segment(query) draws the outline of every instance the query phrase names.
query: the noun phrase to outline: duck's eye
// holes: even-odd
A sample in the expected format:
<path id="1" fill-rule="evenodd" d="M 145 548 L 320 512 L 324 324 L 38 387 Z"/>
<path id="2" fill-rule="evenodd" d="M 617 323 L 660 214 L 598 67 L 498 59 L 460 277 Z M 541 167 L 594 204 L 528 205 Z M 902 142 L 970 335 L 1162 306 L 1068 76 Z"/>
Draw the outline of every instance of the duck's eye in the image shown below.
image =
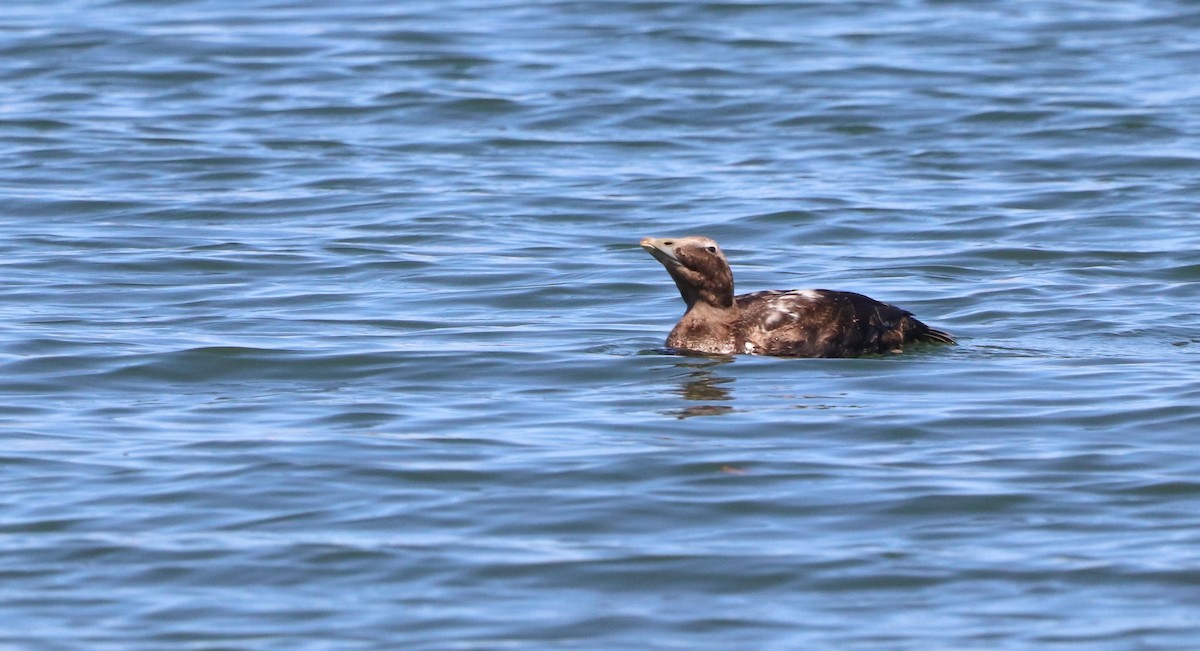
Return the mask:
<path id="1" fill-rule="evenodd" d="M 667 240 L 669 241 L 665 241 L 662 243 L 666 246 L 673 246 L 674 243 L 675 242 Z"/>
<path id="2" fill-rule="evenodd" d="M 709 246 L 705 248 L 708 252 L 716 254 L 717 250 L 715 246 Z"/>

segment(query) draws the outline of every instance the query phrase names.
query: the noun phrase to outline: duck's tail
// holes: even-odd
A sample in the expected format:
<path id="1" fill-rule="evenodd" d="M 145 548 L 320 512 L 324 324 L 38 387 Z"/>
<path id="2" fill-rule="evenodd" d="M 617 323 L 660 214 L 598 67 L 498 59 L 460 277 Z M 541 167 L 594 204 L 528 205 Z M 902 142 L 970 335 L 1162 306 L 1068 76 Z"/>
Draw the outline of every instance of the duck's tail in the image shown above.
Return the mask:
<path id="1" fill-rule="evenodd" d="M 917 336 L 915 340 L 922 342 L 929 342 L 953 345 L 957 343 L 951 335 L 943 331 L 932 328 L 927 328 L 926 331 Z"/>

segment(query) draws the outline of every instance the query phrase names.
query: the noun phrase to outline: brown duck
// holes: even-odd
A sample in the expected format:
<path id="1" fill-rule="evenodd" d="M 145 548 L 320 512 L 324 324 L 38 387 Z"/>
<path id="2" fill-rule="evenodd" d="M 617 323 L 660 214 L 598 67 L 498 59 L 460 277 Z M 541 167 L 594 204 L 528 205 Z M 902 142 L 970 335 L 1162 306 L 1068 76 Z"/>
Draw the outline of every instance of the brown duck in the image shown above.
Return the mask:
<path id="1" fill-rule="evenodd" d="M 735 296 L 732 273 L 726 258 L 714 240 L 699 235 L 679 238 L 643 238 L 639 244 L 666 267 L 688 307 L 685 314 L 668 335 L 666 346 L 677 349 L 712 354 L 751 354 L 801 357 L 841 357 L 902 352 L 906 344 L 919 342 L 956 343 L 949 334 L 929 327 L 904 310 L 857 293 L 818 289 L 756 292 Z"/>

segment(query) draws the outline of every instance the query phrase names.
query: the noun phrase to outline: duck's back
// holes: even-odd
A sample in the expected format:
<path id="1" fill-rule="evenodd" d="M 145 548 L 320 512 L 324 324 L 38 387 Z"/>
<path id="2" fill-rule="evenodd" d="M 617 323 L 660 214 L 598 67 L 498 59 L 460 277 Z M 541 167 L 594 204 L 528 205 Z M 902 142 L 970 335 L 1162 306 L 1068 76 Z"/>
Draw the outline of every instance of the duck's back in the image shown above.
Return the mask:
<path id="1" fill-rule="evenodd" d="M 812 290 L 768 291 L 745 294 L 735 297 L 740 313 L 738 332 L 744 353 L 808 357 L 850 357 L 868 354 L 900 352 L 906 343 L 922 341 L 954 342 L 946 333 L 928 327 L 904 310 L 857 293 L 816 289 Z"/>

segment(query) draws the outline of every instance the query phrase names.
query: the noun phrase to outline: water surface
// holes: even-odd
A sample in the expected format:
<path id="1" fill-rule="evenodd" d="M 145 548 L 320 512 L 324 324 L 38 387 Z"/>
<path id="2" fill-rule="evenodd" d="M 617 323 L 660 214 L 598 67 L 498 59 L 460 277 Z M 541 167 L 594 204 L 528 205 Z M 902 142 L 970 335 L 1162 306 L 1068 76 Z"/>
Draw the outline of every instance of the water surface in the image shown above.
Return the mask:
<path id="1" fill-rule="evenodd" d="M 1188 2 L 487 2 L 143 1 L 8 2 L 0 18 L 0 432 L 1 644 L 28 649 L 367 649 L 624 648 L 863 649 L 1194 648 L 1200 636 L 1200 494 L 1197 288 L 1200 197 L 1200 9 Z M 720 240 L 742 290 L 819 287 L 857 291 L 903 306 L 962 342 L 886 358 L 819 360 L 677 356 L 662 347 L 683 306 L 663 269 L 636 246 L 639 238 L 696 233 Z"/>

